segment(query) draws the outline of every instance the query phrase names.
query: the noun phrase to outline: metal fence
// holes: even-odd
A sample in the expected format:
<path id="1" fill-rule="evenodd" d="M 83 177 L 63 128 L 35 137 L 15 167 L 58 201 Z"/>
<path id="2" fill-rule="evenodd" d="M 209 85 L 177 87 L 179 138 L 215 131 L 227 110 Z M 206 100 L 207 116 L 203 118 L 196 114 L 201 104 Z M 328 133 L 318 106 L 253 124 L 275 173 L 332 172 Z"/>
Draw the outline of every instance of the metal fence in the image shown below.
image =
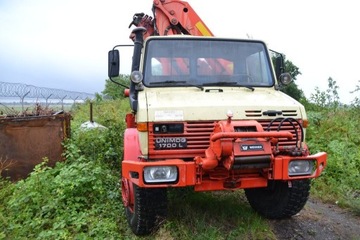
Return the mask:
<path id="1" fill-rule="evenodd" d="M 95 98 L 95 94 L 85 93 L 83 92 L 69 91 L 58 89 L 51 88 L 41 87 L 19 83 L 15 83 L 1 82 L 0 80 L 0 103 L 5 106 L 8 101 L 15 102 L 19 102 L 24 110 L 24 105 L 25 99 L 30 99 L 38 101 L 45 101 L 46 107 L 50 99 L 54 100 L 58 100 L 63 107 L 65 100 L 72 100 L 73 102 L 78 101 L 84 101 L 88 99 L 90 100 Z"/>
<path id="2" fill-rule="evenodd" d="M 84 100 L 89 99 L 93 99 L 96 95 L 82 92 L 68 91 L 59 89 L 40 87 L 36 87 L 36 86 L 19 83 L 14 83 L 0 82 L 0 97 L 19 97 L 20 99 L 29 98 L 57 99 L 62 100 L 67 99 L 78 100 L 76 99 Z"/>

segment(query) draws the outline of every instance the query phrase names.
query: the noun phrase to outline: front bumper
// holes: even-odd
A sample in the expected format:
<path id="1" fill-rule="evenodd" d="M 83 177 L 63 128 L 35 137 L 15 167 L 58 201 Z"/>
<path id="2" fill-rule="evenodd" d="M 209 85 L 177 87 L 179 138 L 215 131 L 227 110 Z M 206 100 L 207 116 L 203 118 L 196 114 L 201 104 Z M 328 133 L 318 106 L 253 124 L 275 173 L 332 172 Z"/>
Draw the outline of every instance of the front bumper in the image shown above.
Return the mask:
<path id="1" fill-rule="evenodd" d="M 271 168 L 260 169 L 259 174 L 255 175 L 243 174 L 234 170 L 227 171 L 227 177 L 210 177 L 215 176 L 218 169 L 213 169 L 210 173 L 203 170 L 201 164 L 198 164 L 194 161 L 186 162 L 181 159 L 170 159 L 159 161 L 149 162 L 124 160 L 122 163 L 122 176 L 140 187 L 156 188 L 161 187 L 179 187 L 194 186 L 195 190 L 200 191 L 220 190 L 237 188 L 241 189 L 248 188 L 266 187 L 268 180 L 282 180 L 287 181 L 314 178 L 319 177 L 326 165 L 327 154 L 323 152 L 312 155 L 301 157 L 278 156 L 271 160 Z M 176 166 L 178 173 L 177 181 L 170 183 L 146 183 L 144 179 L 144 168 L 153 166 Z M 289 163 L 295 160 L 314 161 L 314 167 L 310 174 L 305 175 L 289 176 Z"/>

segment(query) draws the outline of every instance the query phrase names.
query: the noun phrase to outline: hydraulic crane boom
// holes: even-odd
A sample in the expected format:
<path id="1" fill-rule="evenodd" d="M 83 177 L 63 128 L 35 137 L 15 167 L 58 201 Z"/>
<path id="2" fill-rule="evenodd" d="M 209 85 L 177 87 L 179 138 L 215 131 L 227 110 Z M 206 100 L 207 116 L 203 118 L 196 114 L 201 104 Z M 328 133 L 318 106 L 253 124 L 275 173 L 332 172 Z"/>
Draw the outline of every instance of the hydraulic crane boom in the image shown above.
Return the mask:
<path id="1" fill-rule="evenodd" d="M 143 27 L 147 30 L 144 34 L 144 40 L 149 36 L 156 35 L 171 35 L 180 34 L 198 36 L 214 36 L 210 30 L 193 9 L 188 2 L 179 0 L 153 0 L 153 12 L 154 18 L 143 13 L 136 13 L 133 18 L 133 20 L 129 26 L 135 25 L 137 27 Z M 133 39 L 133 36 L 130 37 Z"/>
<path id="2" fill-rule="evenodd" d="M 154 18 L 143 13 L 138 13 L 134 14 L 133 19 L 129 26 L 129 29 L 133 24 L 137 27 L 144 27 L 146 30 L 143 35 L 143 40 L 150 36 L 155 35 L 163 36 L 180 34 L 198 36 L 214 36 L 210 29 L 208 28 L 188 2 L 179 0 L 154 0 L 152 9 L 153 11 Z M 207 62 L 207 66 L 211 66 L 212 69 L 218 69 L 218 71 L 229 71 L 225 68 L 226 64 L 220 60 L 216 60 L 216 61 L 208 59 Z M 160 62 L 164 65 L 168 72 L 172 71 L 169 66 L 171 64 L 159 59 Z M 181 63 L 181 60 L 177 60 L 179 67 L 184 66 L 184 63 Z M 135 36 L 133 33 L 129 37 L 135 42 Z"/>

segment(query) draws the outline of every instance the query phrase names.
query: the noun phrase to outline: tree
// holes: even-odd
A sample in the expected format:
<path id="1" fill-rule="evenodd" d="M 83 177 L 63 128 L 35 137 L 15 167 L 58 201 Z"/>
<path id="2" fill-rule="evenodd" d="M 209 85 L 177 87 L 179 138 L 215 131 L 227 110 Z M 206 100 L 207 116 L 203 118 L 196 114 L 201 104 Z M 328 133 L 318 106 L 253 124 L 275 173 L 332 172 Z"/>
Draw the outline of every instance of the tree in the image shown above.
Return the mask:
<path id="1" fill-rule="evenodd" d="M 106 79 L 105 82 L 105 88 L 102 92 L 104 95 L 113 99 L 123 98 L 124 96 L 123 92 L 124 88 L 124 87 L 117 84 L 113 82 L 109 79 Z M 120 75 L 120 76 L 113 79 L 116 81 L 122 84 L 122 85 L 129 86 L 129 75 L 121 74 Z"/>
<path id="2" fill-rule="evenodd" d="M 336 81 L 329 77 L 328 80 L 328 89 L 325 91 L 321 91 L 317 86 L 315 89 L 315 93 L 311 95 L 310 100 L 318 106 L 323 108 L 327 107 L 336 108 L 340 105 L 338 91 L 339 87 L 336 82 Z"/>
<path id="3" fill-rule="evenodd" d="M 360 99 L 359 97 L 355 97 L 355 98 L 352 102 L 352 104 L 359 107 L 360 105 Z M 356 86 L 355 90 L 351 91 L 350 93 L 352 94 L 358 92 L 360 92 L 360 80 L 358 81 L 359 85 L 356 85 Z"/>
<path id="4" fill-rule="evenodd" d="M 336 107 L 339 105 L 339 98 L 340 100 L 338 93 L 339 86 L 337 85 L 336 81 L 329 77 L 328 80 L 328 89 L 326 91 L 328 100 L 328 104 L 331 106 Z"/>

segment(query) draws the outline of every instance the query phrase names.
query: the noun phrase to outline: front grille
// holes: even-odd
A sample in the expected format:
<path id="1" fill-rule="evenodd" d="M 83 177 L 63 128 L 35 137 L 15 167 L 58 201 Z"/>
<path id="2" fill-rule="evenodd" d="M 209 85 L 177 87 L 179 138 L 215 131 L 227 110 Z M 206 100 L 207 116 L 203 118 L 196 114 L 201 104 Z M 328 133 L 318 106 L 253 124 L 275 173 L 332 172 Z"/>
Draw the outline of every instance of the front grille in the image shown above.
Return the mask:
<path id="1" fill-rule="evenodd" d="M 153 127 L 154 123 L 149 123 L 149 157 L 153 159 L 176 158 L 192 160 L 196 156 L 205 156 L 205 151 L 209 146 L 209 142 L 210 136 L 214 129 L 215 122 L 211 121 L 205 121 L 201 122 L 183 122 L 184 126 L 184 133 L 168 133 L 164 134 L 160 133 L 153 133 Z M 257 120 L 262 126 L 265 131 L 290 131 L 293 135 L 293 139 L 289 140 L 287 139 L 279 139 L 278 145 L 287 148 L 294 148 L 298 142 L 303 138 L 301 129 L 298 123 L 294 121 L 291 123 L 288 121 L 284 121 L 279 129 L 280 121 L 275 121 L 269 126 L 272 120 Z M 160 138 L 162 137 L 166 138 L 173 137 L 186 138 L 187 142 L 186 148 L 176 149 L 155 149 L 155 138 Z M 237 129 L 234 131 L 244 131 L 248 132 L 250 129 Z"/>
<path id="2" fill-rule="evenodd" d="M 149 123 L 149 129 L 152 129 L 149 133 L 149 154 L 151 158 L 191 158 L 191 159 L 195 156 L 205 156 L 205 151 L 209 146 L 209 141 L 210 135 L 214 129 L 214 121 L 209 122 L 184 122 L 184 133 L 180 133 L 154 134 L 152 130 L 153 128 L 153 123 Z M 187 140 L 187 149 L 179 149 L 159 150 L 155 149 L 155 137 L 185 137 Z M 176 151 L 176 153 L 173 152 Z"/>

